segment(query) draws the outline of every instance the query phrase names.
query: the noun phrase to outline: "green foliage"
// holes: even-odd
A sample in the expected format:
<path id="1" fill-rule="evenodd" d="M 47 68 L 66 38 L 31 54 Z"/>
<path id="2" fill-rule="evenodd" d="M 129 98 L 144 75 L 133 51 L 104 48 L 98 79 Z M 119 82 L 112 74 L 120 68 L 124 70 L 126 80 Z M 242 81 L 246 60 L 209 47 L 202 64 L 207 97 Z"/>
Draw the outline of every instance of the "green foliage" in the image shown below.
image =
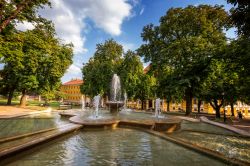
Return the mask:
<path id="1" fill-rule="evenodd" d="M 156 78 L 153 76 L 146 74 L 142 74 L 144 75 L 140 75 L 140 81 L 136 88 L 137 89 L 136 91 L 135 98 L 137 98 L 141 100 L 141 101 L 145 101 L 147 99 L 153 99 L 155 97 L 156 87 Z"/>
<path id="2" fill-rule="evenodd" d="M 227 49 L 225 53 L 225 58 L 227 61 L 227 71 L 231 73 L 237 74 L 238 76 L 237 83 L 236 81 L 234 87 L 233 87 L 229 90 L 235 93 L 231 96 L 233 96 L 249 104 L 250 100 L 250 90 L 249 86 L 250 82 L 250 75 L 249 77 L 250 69 L 249 63 L 250 59 L 250 40 L 246 38 L 238 38 L 238 39 L 231 42 Z M 236 100 L 234 97 L 234 101 Z"/>
<path id="3" fill-rule="evenodd" d="M 216 53 L 221 50 L 226 43 L 226 38 L 223 30 L 228 27 L 227 21 L 228 15 L 221 6 L 215 6 L 201 5 L 197 7 L 193 6 L 189 6 L 185 8 L 172 8 L 168 10 L 165 16 L 161 17 L 159 26 L 153 26 L 152 24 L 145 26 L 141 35 L 143 40 L 147 44 L 143 44 L 138 50 L 139 55 L 144 57 L 145 62 L 151 61 L 155 71 L 159 73 L 158 78 L 161 78 L 165 74 L 160 73 L 166 68 L 171 69 L 171 75 L 166 77 L 164 81 L 160 79 L 160 84 L 164 86 L 163 82 L 172 81 L 172 85 L 167 85 L 169 83 L 165 83 L 166 87 L 177 89 L 180 92 L 185 92 L 185 96 L 187 103 L 186 113 L 189 114 L 191 111 L 191 106 L 192 98 L 199 85 L 206 77 L 208 73 L 207 68 L 212 58 L 217 55 Z"/>
<path id="4" fill-rule="evenodd" d="M 243 35 L 249 38 L 250 36 L 250 1 L 248 0 L 227 0 L 227 2 L 232 4 L 235 6 L 230 10 L 231 14 L 231 18 L 232 22 L 238 29 L 238 33 L 239 35 Z"/>
<path id="5" fill-rule="evenodd" d="M 37 10 L 44 7 L 44 5 L 49 5 L 50 7 L 50 3 L 49 0 L 8 0 L 10 1 L 5 0 L 1 0 L 0 3 L 0 33 L 1 33 L 9 26 L 13 26 L 16 22 L 25 21 L 34 22 L 39 21 L 40 23 L 41 19 L 40 16 L 37 15 Z"/>
<path id="6" fill-rule="evenodd" d="M 127 94 L 130 99 L 134 98 L 138 90 L 138 85 L 139 85 L 141 81 L 140 79 L 144 73 L 143 72 L 143 65 L 141 61 L 140 62 L 140 57 L 133 52 L 129 50 L 124 56 L 124 59 L 122 63 L 121 64 L 119 74 L 121 79 L 123 91 L 126 91 Z"/>
<path id="7" fill-rule="evenodd" d="M 60 79 L 63 75 L 66 70 L 72 62 L 73 53 L 71 44 L 64 45 L 59 43 L 59 40 L 54 37 L 55 33 L 53 26 L 48 22 L 45 24 L 38 24 L 34 30 L 24 32 L 20 32 L 8 35 L 2 36 L 2 42 L 0 46 L 1 49 L 0 54 L 4 57 L 2 60 L 4 64 L 4 68 L 1 73 L 2 80 L 2 86 L 7 88 L 9 92 L 14 91 L 21 91 L 24 95 L 30 92 L 35 92 L 39 94 L 44 94 L 44 96 L 52 96 L 51 94 L 55 92 L 59 88 L 60 84 Z"/>
<path id="8" fill-rule="evenodd" d="M 96 52 L 95 52 L 94 56 L 90 59 L 88 63 L 84 65 L 82 70 L 84 83 L 81 87 L 81 92 L 92 97 L 98 94 L 104 95 L 108 95 L 110 91 L 110 86 L 112 77 L 114 73 L 118 73 L 118 69 L 122 62 L 122 56 L 123 50 L 122 46 L 117 43 L 112 39 L 105 41 L 105 43 L 103 44 L 97 44 Z"/>

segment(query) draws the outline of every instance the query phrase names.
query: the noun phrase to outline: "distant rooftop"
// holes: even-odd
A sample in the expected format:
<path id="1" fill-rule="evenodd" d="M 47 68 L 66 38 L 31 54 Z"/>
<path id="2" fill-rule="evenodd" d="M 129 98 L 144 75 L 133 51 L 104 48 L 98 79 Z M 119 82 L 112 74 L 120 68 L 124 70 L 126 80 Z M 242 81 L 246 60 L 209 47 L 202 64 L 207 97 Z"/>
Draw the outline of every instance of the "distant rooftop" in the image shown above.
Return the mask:
<path id="1" fill-rule="evenodd" d="M 145 67 L 143 71 L 145 75 L 150 69 L 151 67 L 151 64 L 150 64 L 146 67 Z"/>
<path id="2" fill-rule="evenodd" d="M 83 82 L 83 80 L 79 79 L 72 79 L 72 80 L 65 83 L 62 85 L 81 85 Z"/>

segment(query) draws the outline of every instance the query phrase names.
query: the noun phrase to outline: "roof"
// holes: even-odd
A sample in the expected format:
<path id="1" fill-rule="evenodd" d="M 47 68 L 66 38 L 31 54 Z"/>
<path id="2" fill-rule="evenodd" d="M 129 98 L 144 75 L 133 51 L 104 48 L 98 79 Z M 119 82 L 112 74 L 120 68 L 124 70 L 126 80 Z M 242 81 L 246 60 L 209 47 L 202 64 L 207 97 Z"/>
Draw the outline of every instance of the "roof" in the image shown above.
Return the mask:
<path id="1" fill-rule="evenodd" d="M 150 64 L 146 67 L 145 67 L 143 71 L 145 75 L 150 69 L 151 67 L 151 64 Z"/>
<path id="2" fill-rule="evenodd" d="M 72 79 L 72 80 L 65 83 L 62 85 L 81 85 L 83 82 L 83 80 L 79 79 Z"/>

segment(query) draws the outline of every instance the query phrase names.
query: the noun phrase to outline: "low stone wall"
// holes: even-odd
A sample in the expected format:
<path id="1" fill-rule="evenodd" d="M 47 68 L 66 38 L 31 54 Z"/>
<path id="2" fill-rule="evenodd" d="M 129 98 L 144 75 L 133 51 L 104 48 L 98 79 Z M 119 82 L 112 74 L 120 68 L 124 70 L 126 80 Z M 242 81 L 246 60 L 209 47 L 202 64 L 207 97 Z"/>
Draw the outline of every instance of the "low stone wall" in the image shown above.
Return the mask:
<path id="1" fill-rule="evenodd" d="M 201 117 L 200 118 L 200 119 L 202 122 L 217 126 L 228 130 L 232 131 L 241 135 L 242 136 L 246 137 L 250 137 L 250 133 L 246 131 L 236 128 L 235 127 L 220 123 L 212 121 L 208 119 L 206 119 L 208 118 L 203 116 Z"/>

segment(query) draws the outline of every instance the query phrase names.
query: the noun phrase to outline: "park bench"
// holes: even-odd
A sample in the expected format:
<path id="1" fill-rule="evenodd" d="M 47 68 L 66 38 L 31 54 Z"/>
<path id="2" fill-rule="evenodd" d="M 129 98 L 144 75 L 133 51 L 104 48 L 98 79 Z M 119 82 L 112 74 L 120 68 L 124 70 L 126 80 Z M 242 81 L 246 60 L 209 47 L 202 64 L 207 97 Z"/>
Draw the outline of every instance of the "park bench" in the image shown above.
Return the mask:
<path id="1" fill-rule="evenodd" d="M 59 107 L 60 111 L 62 109 L 72 109 L 72 104 L 60 104 Z"/>

